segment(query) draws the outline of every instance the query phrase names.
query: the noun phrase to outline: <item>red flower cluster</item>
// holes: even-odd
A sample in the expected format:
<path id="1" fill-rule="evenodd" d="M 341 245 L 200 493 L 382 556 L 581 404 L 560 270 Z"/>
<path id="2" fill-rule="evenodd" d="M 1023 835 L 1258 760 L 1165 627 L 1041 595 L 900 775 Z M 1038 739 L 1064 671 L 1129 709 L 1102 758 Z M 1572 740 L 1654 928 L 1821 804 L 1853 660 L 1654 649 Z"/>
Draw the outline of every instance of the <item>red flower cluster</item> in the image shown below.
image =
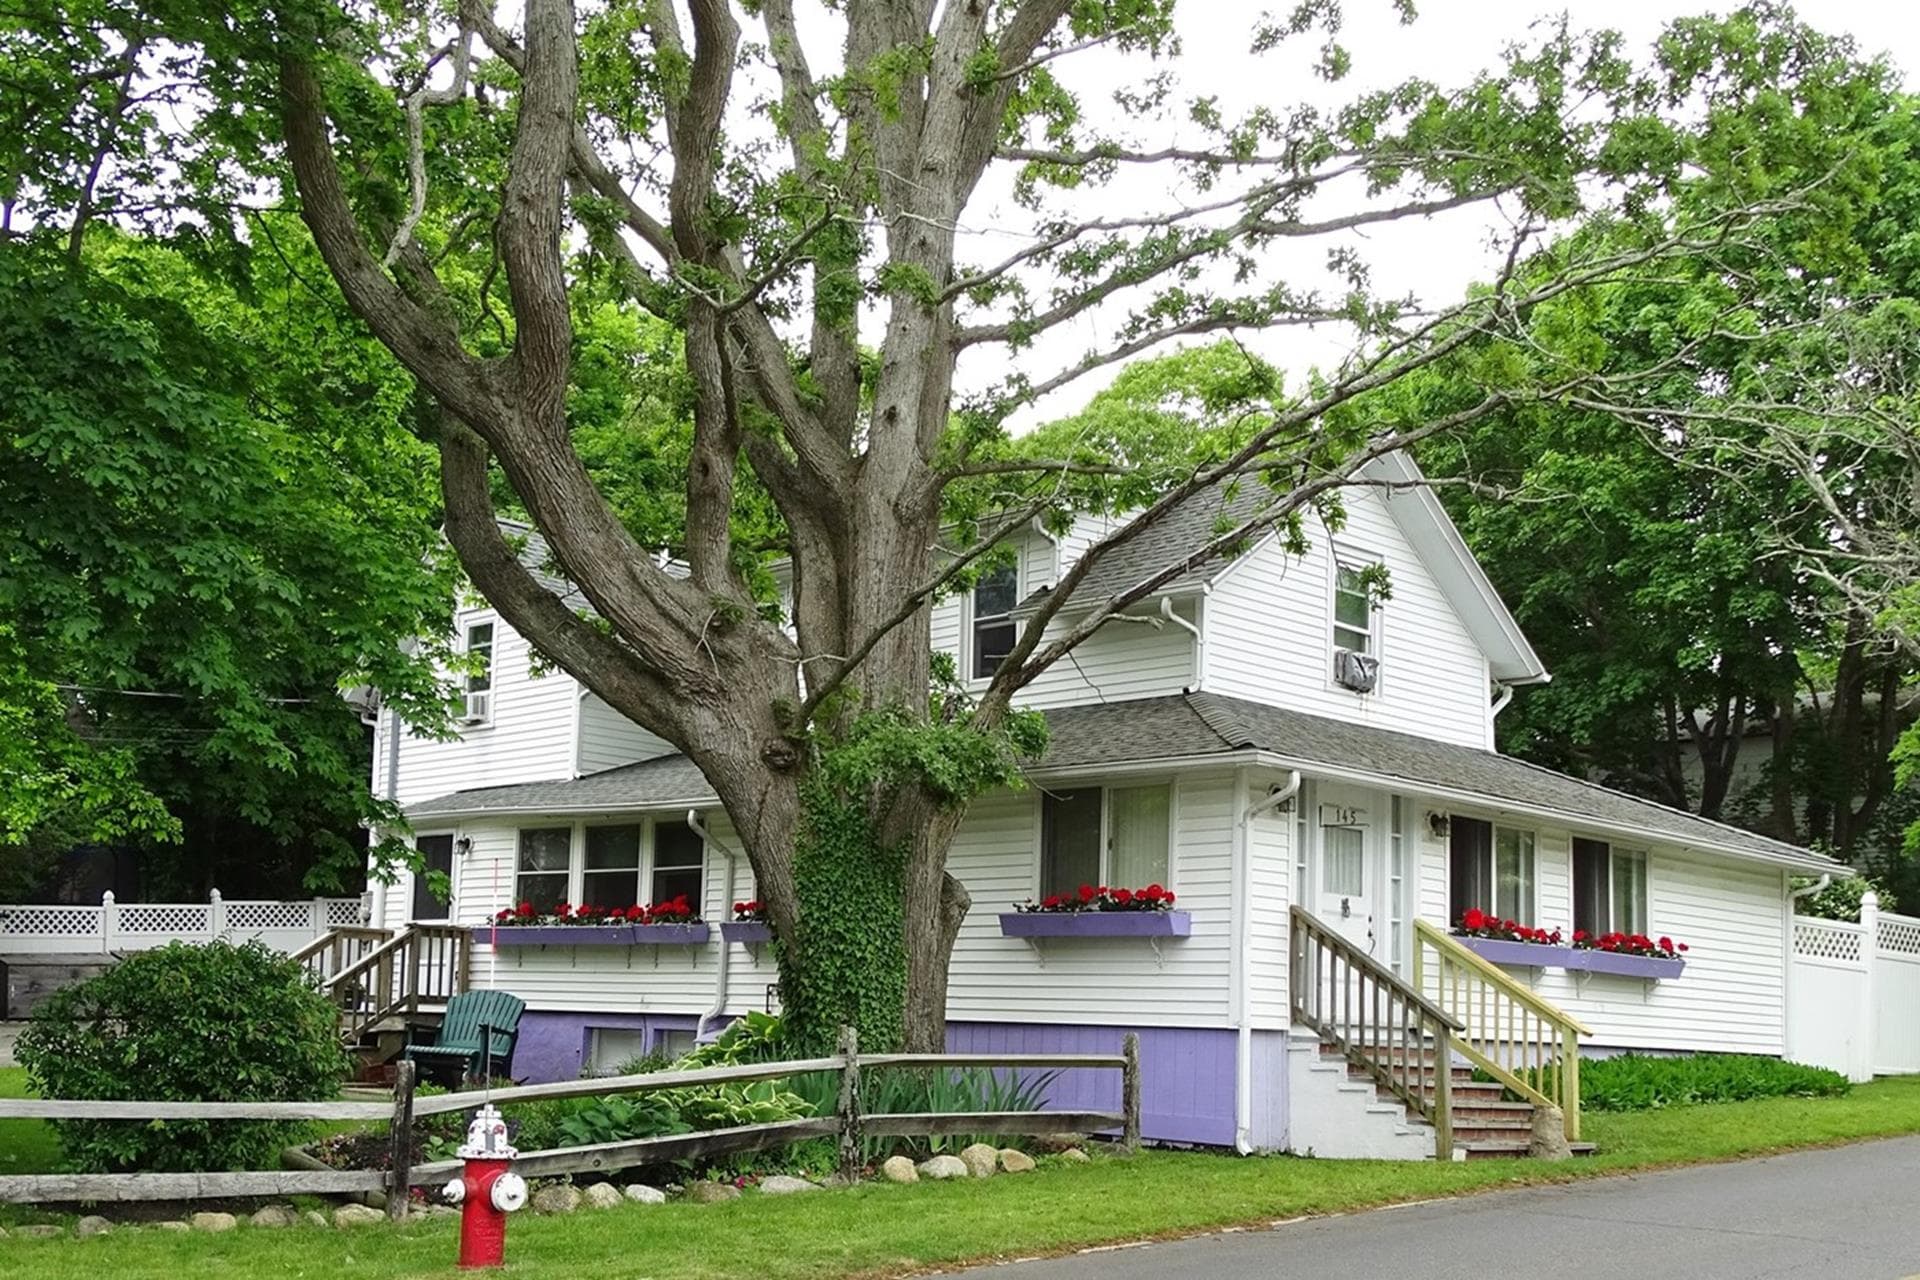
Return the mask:
<path id="1" fill-rule="evenodd" d="M 734 923 L 764 923 L 769 919 L 765 904 L 756 899 L 742 902 L 735 902 L 732 907 Z"/>
<path id="2" fill-rule="evenodd" d="M 1673 958 L 1690 950 L 1685 943 L 1676 944 L 1670 937 L 1651 938 L 1646 935 L 1615 932 L 1599 935 L 1590 935 L 1587 931 L 1577 930 L 1572 938 L 1575 948 L 1592 949 L 1621 954 Z"/>
<path id="3" fill-rule="evenodd" d="M 1563 935 L 1559 929 L 1548 930 L 1529 926 L 1488 913 L 1471 907 L 1463 915 L 1454 931 L 1457 935 L 1550 945 L 1561 945 Z"/>
<path id="4" fill-rule="evenodd" d="M 1052 895 L 1037 903 L 1030 899 L 1014 905 L 1017 912 L 1070 913 L 1090 911 L 1165 911 L 1173 908 L 1177 896 L 1156 883 L 1141 889 L 1114 888 L 1082 884 L 1075 893 Z"/>
<path id="5" fill-rule="evenodd" d="M 686 895 L 682 894 L 667 902 L 643 906 L 607 907 L 588 904 L 575 907 L 567 903 L 558 904 L 550 913 L 537 912 L 531 903 L 523 902 L 497 912 L 493 922 L 500 927 L 529 926 L 598 926 L 622 924 L 696 923 L 699 915 L 688 903 Z"/>

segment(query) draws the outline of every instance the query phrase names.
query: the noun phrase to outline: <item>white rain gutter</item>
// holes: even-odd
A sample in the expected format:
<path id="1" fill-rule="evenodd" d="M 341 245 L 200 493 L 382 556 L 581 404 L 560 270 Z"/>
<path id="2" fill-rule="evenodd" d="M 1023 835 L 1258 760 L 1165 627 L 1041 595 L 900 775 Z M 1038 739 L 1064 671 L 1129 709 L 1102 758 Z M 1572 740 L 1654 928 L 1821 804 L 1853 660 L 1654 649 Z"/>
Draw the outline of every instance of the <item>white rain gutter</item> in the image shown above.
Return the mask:
<path id="1" fill-rule="evenodd" d="M 1241 1155 L 1251 1154 L 1251 1084 L 1252 1062 L 1251 991 L 1248 970 L 1248 918 L 1250 913 L 1251 847 L 1251 826 L 1253 819 L 1293 799 L 1303 785 L 1299 770 L 1292 770 L 1285 785 L 1272 789 L 1266 797 L 1244 809 L 1236 834 L 1235 899 L 1232 950 L 1237 981 L 1234 990 L 1236 1034 L 1235 1149 Z M 1244 788 L 1245 771 L 1241 776 Z"/>
<path id="2" fill-rule="evenodd" d="M 706 842 L 719 849 L 726 859 L 725 889 L 722 900 L 722 911 L 730 910 L 734 898 L 737 855 L 729 846 L 710 833 L 698 810 L 690 808 L 686 812 L 686 821 L 690 828 Z M 730 975 L 731 945 L 723 936 L 717 970 L 714 1004 L 697 1021 L 695 1031 L 695 1045 L 700 1044 L 708 1023 L 724 1014 L 728 996 Z"/>
<path id="3" fill-rule="evenodd" d="M 1199 689 L 1202 685 L 1205 668 L 1205 638 L 1201 627 L 1183 618 L 1174 610 L 1174 597 L 1164 596 L 1160 599 L 1159 614 L 1161 618 L 1189 632 L 1194 638 L 1194 689 Z M 1205 599 L 1205 588 L 1201 598 Z"/>

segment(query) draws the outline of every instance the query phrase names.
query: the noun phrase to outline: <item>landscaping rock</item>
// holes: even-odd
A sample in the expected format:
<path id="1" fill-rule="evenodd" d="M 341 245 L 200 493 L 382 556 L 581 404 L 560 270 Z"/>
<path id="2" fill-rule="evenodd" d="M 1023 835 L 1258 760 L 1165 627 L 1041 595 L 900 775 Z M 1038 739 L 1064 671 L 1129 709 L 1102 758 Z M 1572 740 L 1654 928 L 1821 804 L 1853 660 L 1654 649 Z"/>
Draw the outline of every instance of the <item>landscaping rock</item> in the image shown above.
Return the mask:
<path id="1" fill-rule="evenodd" d="M 364 1204 L 348 1204 L 335 1209 L 333 1215 L 333 1225 L 338 1228 L 345 1229 L 377 1225 L 386 1222 L 385 1210 L 376 1209 Z"/>
<path id="2" fill-rule="evenodd" d="M 113 1230 L 113 1225 L 108 1219 L 95 1215 L 80 1217 L 75 1226 L 75 1236 L 87 1237 L 105 1234 Z"/>
<path id="3" fill-rule="evenodd" d="M 686 1199 L 693 1203 L 704 1204 L 716 1203 L 738 1199 L 741 1193 L 739 1188 L 730 1184 L 707 1181 L 690 1183 L 684 1193 Z"/>
<path id="4" fill-rule="evenodd" d="M 289 1205 L 266 1205 L 252 1214 L 249 1220 L 251 1226 L 265 1228 L 285 1228 L 295 1226 L 299 1221 L 299 1214 Z"/>
<path id="5" fill-rule="evenodd" d="M 235 1229 L 239 1223 L 234 1214 L 220 1212 L 196 1212 L 188 1220 L 192 1229 L 205 1232 L 223 1232 Z"/>
<path id="6" fill-rule="evenodd" d="M 762 1194 L 781 1195 L 817 1191 L 822 1189 L 819 1185 L 802 1178 L 783 1175 L 774 1175 L 762 1179 L 757 1188 Z"/>
<path id="7" fill-rule="evenodd" d="M 854 1185 L 856 1180 L 840 1172 L 835 1172 L 824 1179 L 819 1185 L 825 1189 L 835 1190 L 848 1188 Z"/>
<path id="8" fill-rule="evenodd" d="M 664 1204 L 667 1198 L 664 1191 L 656 1187 L 635 1183 L 627 1186 L 624 1190 L 625 1198 L 636 1203 L 647 1204 Z"/>
<path id="9" fill-rule="evenodd" d="M 325 1215 L 316 1210 L 306 1210 L 301 1214 L 302 1221 L 308 1225 L 318 1227 L 324 1227 L 328 1225 Z M 160 1226 L 166 1227 L 173 1224 L 161 1223 Z"/>
<path id="10" fill-rule="evenodd" d="M 0 1227 L 0 1239 L 5 1239 L 8 1234 L 7 1230 L 3 1227 Z"/>
<path id="11" fill-rule="evenodd" d="M 598 1209 L 602 1209 L 619 1207 L 624 1201 L 619 1188 L 610 1183 L 593 1183 L 582 1189 L 582 1202 L 584 1207 Z"/>
<path id="12" fill-rule="evenodd" d="M 998 1151 L 988 1144 L 976 1143 L 960 1151 L 959 1157 L 971 1176 L 979 1178 L 991 1177 L 998 1171 Z"/>
<path id="13" fill-rule="evenodd" d="M 1036 1147 L 1042 1152 L 1048 1154 L 1058 1154 L 1080 1147 L 1086 1140 L 1084 1135 L 1062 1132 L 1037 1136 L 1034 1140 Z"/>
<path id="14" fill-rule="evenodd" d="M 533 1193 L 530 1204 L 535 1212 L 543 1214 L 561 1214 L 575 1212 L 580 1206 L 583 1197 L 580 1189 L 566 1184 L 551 1184 L 540 1188 Z"/>
<path id="15" fill-rule="evenodd" d="M 888 1159 L 881 1164 L 879 1171 L 882 1177 L 890 1182 L 904 1184 L 917 1182 L 919 1175 L 914 1163 L 907 1157 L 897 1155 Z"/>
<path id="16" fill-rule="evenodd" d="M 163 1220 L 149 1224 L 155 1229 L 172 1232 L 184 1232 L 191 1229 L 187 1222 L 178 1220 Z"/>
<path id="17" fill-rule="evenodd" d="M 384 1210 L 387 1206 L 387 1196 L 384 1191 L 374 1190 L 363 1193 L 361 1202 L 364 1206 Z"/>
<path id="18" fill-rule="evenodd" d="M 998 1161 L 1000 1169 L 1007 1173 L 1021 1173 L 1034 1171 L 1036 1163 L 1032 1157 L 1017 1149 L 1003 1149 L 998 1152 Z"/>
<path id="19" fill-rule="evenodd" d="M 66 1235 L 65 1230 L 62 1226 L 47 1224 L 39 1224 L 14 1228 L 15 1233 L 21 1236 L 31 1238 L 58 1238 Z"/>
<path id="20" fill-rule="evenodd" d="M 1571 1160 L 1572 1154 L 1565 1132 L 1565 1119 L 1562 1110 L 1555 1106 L 1542 1104 L 1535 1106 L 1527 1155 L 1532 1158 L 1550 1161 Z"/>
<path id="21" fill-rule="evenodd" d="M 1057 1152 L 1057 1156 L 1061 1159 L 1071 1162 L 1088 1162 L 1090 1158 L 1083 1149 L 1076 1147 Z"/>
<path id="22" fill-rule="evenodd" d="M 917 1171 L 920 1176 L 935 1180 L 943 1180 L 969 1177 L 971 1172 L 967 1164 L 959 1158 L 951 1155 L 938 1155 L 920 1163 L 917 1167 Z"/>

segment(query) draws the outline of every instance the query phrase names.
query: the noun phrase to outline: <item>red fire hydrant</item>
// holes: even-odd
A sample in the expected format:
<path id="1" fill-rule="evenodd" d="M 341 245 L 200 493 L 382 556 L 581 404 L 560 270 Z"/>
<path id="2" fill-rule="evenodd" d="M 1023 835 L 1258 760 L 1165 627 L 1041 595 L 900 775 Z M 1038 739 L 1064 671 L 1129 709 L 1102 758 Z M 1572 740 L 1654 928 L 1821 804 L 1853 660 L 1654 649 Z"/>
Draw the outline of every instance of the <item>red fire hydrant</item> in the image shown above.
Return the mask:
<path id="1" fill-rule="evenodd" d="M 505 1123 L 496 1108 L 486 1104 L 475 1114 L 466 1143 L 457 1154 L 465 1162 L 463 1173 L 446 1185 L 442 1193 L 449 1204 L 463 1207 L 457 1266 L 461 1268 L 503 1267 L 506 1215 L 525 1206 L 528 1196 L 526 1182 L 509 1168 L 517 1153 L 508 1142 Z"/>

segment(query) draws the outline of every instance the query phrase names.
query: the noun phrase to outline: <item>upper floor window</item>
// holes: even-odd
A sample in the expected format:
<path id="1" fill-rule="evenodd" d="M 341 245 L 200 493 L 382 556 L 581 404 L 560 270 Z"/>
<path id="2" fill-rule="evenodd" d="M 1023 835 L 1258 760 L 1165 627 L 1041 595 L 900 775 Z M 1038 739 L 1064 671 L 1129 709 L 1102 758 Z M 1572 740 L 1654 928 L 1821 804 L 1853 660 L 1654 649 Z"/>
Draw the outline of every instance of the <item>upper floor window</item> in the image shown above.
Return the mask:
<path id="1" fill-rule="evenodd" d="M 990 677 L 1014 646 L 1017 627 L 1011 614 L 1017 602 L 1017 565 L 1006 565 L 983 576 L 975 586 L 972 597 L 971 650 L 970 675 L 978 680 Z"/>
<path id="2" fill-rule="evenodd" d="M 1332 632 L 1334 648 L 1371 656 L 1376 651 L 1375 618 L 1376 612 L 1362 567 L 1340 562 L 1336 568 Z"/>
<path id="3" fill-rule="evenodd" d="M 491 716 L 492 684 L 492 663 L 495 625 L 489 622 L 468 625 L 465 636 L 465 651 L 475 664 L 466 677 L 461 720 L 467 723 L 487 723 Z"/>
<path id="4" fill-rule="evenodd" d="M 1081 885 L 1106 885 L 1136 889 L 1168 882 L 1171 835 L 1171 788 L 1170 784 L 1123 787 L 1090 787 L 1069 793 L 1044 795 L 1041 889 L 1043 896 L 1075 893 Z"/>
<path id="5" fill-rule="evenodd" d="M 1535 923 L 1537 882 L 1534 832 L 1493 824 L 1480 819 L 1454 815 L 1449 820 L 1450 917 L 1456 921 L 1470 909 L 1477 909 L 1530 926 Z"/>
<path id="6" fill-rule="evenodd" d="M 1648 930 L 1647 855 L 1643 852 L 1614 849 L 1605 842 L 1577 837 L 1572 840 L 1573 868 L 1573 927 L 1594 936 L 1615 932 L 1644 935 Z"/>

